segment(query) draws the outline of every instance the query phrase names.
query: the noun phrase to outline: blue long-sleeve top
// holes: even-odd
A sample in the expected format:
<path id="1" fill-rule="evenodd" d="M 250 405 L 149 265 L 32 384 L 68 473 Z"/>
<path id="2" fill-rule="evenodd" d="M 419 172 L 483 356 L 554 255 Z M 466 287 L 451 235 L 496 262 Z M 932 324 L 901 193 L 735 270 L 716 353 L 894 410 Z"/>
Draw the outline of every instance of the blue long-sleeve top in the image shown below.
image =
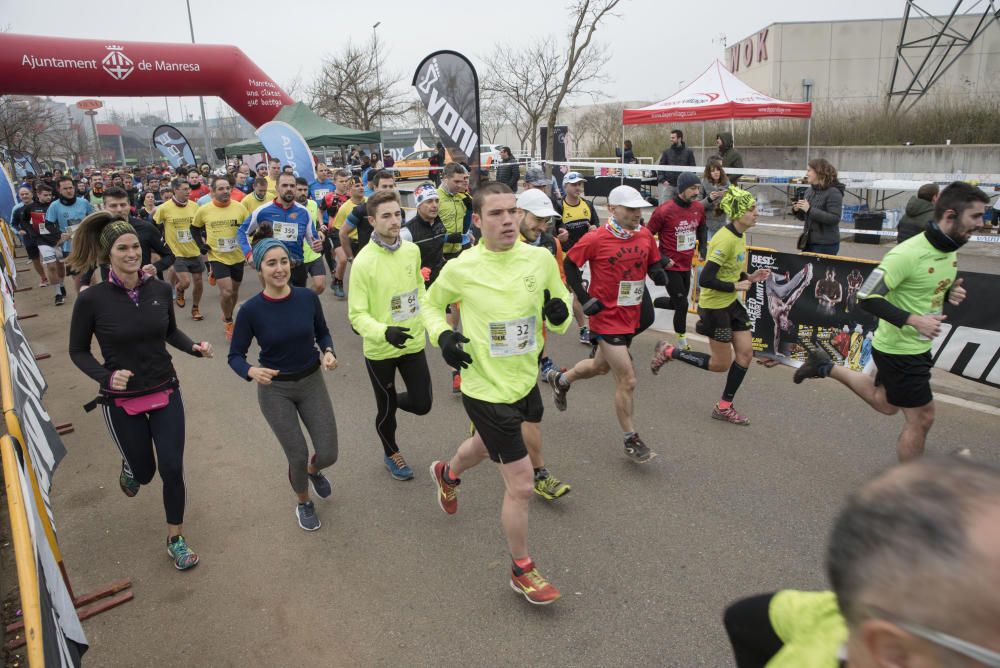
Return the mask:
<path id="1" fill-rule="evenodd" d="M 256 339 L 260 347 L 259 366 L 274 369 L 284 374 L 290 374 L 302 371 L 317 363 L 319 350 L 333 349 L 333 343 L 318 296 L 310 289 L 294 287 L 287 297 L 277 300 L 268 297 L 261 292 L 246 302 L 238 311 L 228 357 L 228 363 L 239 376 L 249 381 L 248 372 L 251 366 L 247 361 L 247 354 L 252 340 Z"/>

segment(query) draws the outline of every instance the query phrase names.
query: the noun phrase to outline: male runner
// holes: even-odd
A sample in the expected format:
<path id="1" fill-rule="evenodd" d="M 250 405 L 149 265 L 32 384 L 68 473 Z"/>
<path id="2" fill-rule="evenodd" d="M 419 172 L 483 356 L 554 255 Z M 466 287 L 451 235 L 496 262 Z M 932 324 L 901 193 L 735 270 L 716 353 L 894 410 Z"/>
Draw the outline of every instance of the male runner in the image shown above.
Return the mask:
<path id="1" fill-rule="evenodd" d="M 473 223 L 482 231 L 482 242 L 446 264 L 427 294 L 422 313 L 431 341 L 439 346 L 448 365 L 465 369 L 465 380 L 462 384 L 463 403 L 477 433 L 462 443 L 449 462 L 435 461 L 430 465 L 440 507 L 448 514 L 456 513 L 459 476 L 488 457 L 499 465 L 505 488 L 501 520 L 513 562 L 510 586 L 533 604 L 548 604 L 558 599 L 561 593 L 538 572 L 527 548 L 528 504 L 532 492 L 533 472 L 521 431 L 522 422 L 540 423 L 544 408 L 536 382 L 537 356 L 543 344 L 542 324 L 561 334 L 569 328 L 569 297 L 551 253 L 519 242 L 516 198 L 505 184 L 493 182 L 480 187 L 473 199 Z M 459 301 L 463 304 L 461 319 L 466 337 L 449 327 L 444 313 L 447 306 Z"/>
<path id="2" fill-rule="evenodd" d="M 420 267 L 420 252 L 413 243 L 400 239 L 402 212 L 397 192 L 390 190 L 380 190 L 367 201 L 367 212 L 373 231 L 370 242 L 357 255 L 353 264 L 348 302 L 348 313 L 352 328 L 362 336 L 365 364 L 374 390 L 377 407 L 375 427 L 383 448 L 383 461 L 391 476 L 397 480 L 411 480 L 414 473 L 400 452 L 396 437 L 396 410 L 400 409 L 416 415 L 425 415 L 431 410 L 432 396 L 430 375 L 424 351 L 425 342 L 424 325 L 421 316 L 421 301 L 424 297 L 424 283 Z M 406 392 L 397 392 L 395 380 L 397 369 L 406 387 Z"/>
<path id="3" fill-rule="evenodd" d="M 74 282 L 78 292 L 80 287 L 80 276 L 71 270 L 67 272 L 62 263 L 62 258 L 69 254 L 71 247 L 71 240 L 76 228 L 85 217 L 96 210 L 94 205 L 83 198 L 77 196 L 76 187 L 71 177 L 63 176 L 56 181 L 56 187 L 58 198 L 46 209 L 45 220 L 52 223 L 57 223 L 62 233 L 62 245 L 54 261 L 50 259 L 49 263 L 55 262 L 60 276 L 59 282 L 55 285 L 56 293 L 62 295 L 62 299 L 56 301 L 61 304 L 65 298 L 66 292 L 61 279 L 68 273 L 74 277 Z M 46 252 L 40 246 L 39 250 L 42 256 L 42 263 L 46 264 Z M 56 247 L 48 246 L 55 252 Z"/>
<path id="4" fill-rule="evenodd" d="M 340 242 L 345 253 L 347 262 L 352 262 L 356 254 L 367 245 L 371 237 L 373 229 L 364 203 L 359 203 L 351 210 L 339 230 Z M 391 171 L 383 170 L 375 173 L 370 181 L 374 187 L 374 191 L 396 191 L 395 179 Z M 351 244 L 350 235 L 353 230 L 357 230 L 357 244 Z"/>
<path id="5" fill-rule="evenodd" d="M 444 264 L 443 248 L 446 242 L 461 243 L 466 235 L 460 233 L 448 233 L 438 214 L 439 210 L 439 195 L 432 183 L 423 183 L 414 190 L 414 196 L 417 206 L 415 215 L 401 230 L 401 235 L 404 240 L 414 242 L 420 251 L 421 261 L 421 269 L 427 288 L 434 281 Z"/>
<path id="6" fill-rule="evenodd" d="M 203 181 L 202 175 L 199 172 L 192 169 L 187 174 L 187 181 L 190 187 L 189 199 L 196 201 L 202 197 L 210 194 L 210 189 Z"/>
<path id="7" fill-rule="evenodd" d="M 313 224 L 308 209 L 295 201 L 296 178 L 292 173 L 282 172 L 275 178 L 279 196 L 270 204 L 256 208 L 244 221 L 237 231 L 237 240 L 244 257 L 250 262 L 252 252 L 249 236 L 253 235 L 262 221 L 270 221 L 274 238 L 282 241 L 288 252 L 291 265 L 291 284 L 296 287 L 305 287 L 308 275 L 303 260 L 303 240 L 308 241 L 314 251 L 321 251 L 322 243 Z"/>
<path id="8" fill-rule="evenodd" d="M 344 169 L 339 169 L 334 172 L 333 179 L 335 190 L 326 193 L 319 201 L 319 207 L 323 214 L 322 229 L 325 236 L 323 254 L 333 278 L 332 288 L 334 296 L 343 299 L 345 295 L 343 280 L 346 264 L 346 256 L 340 249 L 339 227 L 333 227 L 341 208 L 351 197 L 351 171 Z M 359 195 L 360 201 L 364 201 L 363 187 Z M 340 220 L 340 225 L 346 218 L 346 214 Z"/>
<path id="9" fill-rule="evenodd" d="M 10 213 L 11 224 L 18 232 L 33 267 L 40 278 L 39 288 L 47 287 L 49 283 L 45 268 L 42 264 L 37 244 L 31 233 L 31 221 L 23 219 L 20 213 L 26 205 L 34 203 L 34 195 L 32 189 L 26 186 L 21 186 L 17 191 L 19 200 Z M 51 202 L 52 190 L 50 186 L 48 198 Z M 44 211 L 42 217 L 44 221 Z"/>
<path id="10" fill-rule="evenodd" d="M 241 202 L 241 205 L 247 210 L 248 214 L 252 214 L 255 209 L 272 202 L 267 196 L 267 180 L 263 178 L 259 178 L 254 180 L 251 193 L 246 196 Z"/>
<path id="11" fill-rule="evenodd" d="M 746 292 L 752 283 L 766 280 L 770 275 L 770 269 L 762 268 L 749 275 L 743 271 L 746 260 L 745 232 L 756 224 L 758 214 L 753 194 L 731 185 L 719 202 L 720 210 L 726 213 L 730 222 L 713 236 L 707 250 L 707 261 L 700 275 L 699 315 L 701 319 L 696 330 L 709 338 L 711 354 L 681 349 L 662 339 L 656 346 L 650 368 L 655 375 L 670 359 L 676 359 L 704 370 L 715 372 L 728 372 L 721 400 L 713 407 L 712 418 L 738 425 L 749 425 L 749 418 L 737 413 L 733 406 L 733 400 L 746 374 L 753 356 L 750 318 L 738 296 L 738 292 Z"/>
<path id="12" fill-rule="evenodd" d="M 51 206 L 53 192 L 51 186 L 41 183 L 36 188 L 36 199 L 21 207 L 17 214 L 19 227 L 26 232 L 26 239 L 31 239 L 30 244 L 36 249 L 48 278 L 47 284 L 57 286 L 54 301 L 56 306 L 63 305 L 65 300 L 65 288 L 60 289 L 65 276 L 64 257 L 60 243 L 64 235 L 58 223 L 49 221 L 47 217 L 47 211 Z"/>
<path id="13" fill-rule="evenodd" d="M 191 234 L 191 225 L 198 207 L 188 199 L 191 189 L 188 181 L 180 177 L 175 177 L 171 183 L 172 197 L 159 206 L 154 215 L 154 220 L 163 230 L 164 239 L 175 257 L 173 270 L 176 293 L 175 301 L 178 307 L 182 308 L 186 305 L 185 292 L 193 281 L 193 300 L 191 314 L 193 319 L 197 321 L 203 320 L 203 316 L 200 312 L 200 302 L 203 292 L 203 274 L 205 268 L 198 245 Z"/>
<path id="14" fill-rule="evenodd" d="M 570 250 L 583 235 L 601 225 L 597 210 L 592 201 L 587 201 L 583 197 L 586 180 L 579 172 L 572 171 L 566 174 L 563 180 L 565 196 L 561 202 L 561 229 L 566 232 L 559 238 L 564 252 Z M 579 340 L 581 344 L 591 345 L 587 319 L 580 303 L 573 293 L 573 309 L 574 317 L 579 327 Z"/>
<path id="15" fill-rule="evenodd" d="M 990 199 L 983 191 L 967 183 L 956 181 L 942 190 L 934 208 L 934 219 L 925 231 L 892 248 L 868 277 L 859 291 L 860 307 L 880 319 L 872 345 L 872 359 L 878 369 L 875 377 L 838 365 L 821 349 L 810 350 L 807 359 L 794 375 L 795 384 L 809 378 L 831 376 L 848 387 L 876 410 L 889 416 L 903 410 L 905 423 L 897 442 L 897 456 L 901 462 L 923 455 L 927 434 L 934 422 L 935 408 L 930 382 L 932 340 L 941 333 L 941 323 L 947 318 L 942 313 L 945 301 L 958 306 L 967 296 L 961 277 L 957 279 L 957 250 L 983 227 L 983 216 Z"/>
<path id="16" fill-rule="evenodd" d="M 303 259 L 307 275 L 310 277 L 311 288 L 318 296 L 326 290 L 326 272 L 321 254 L 312 249 L 310 242 L 303 240 Z M 314 228 L 321 230 L 325 227 L 321 224 L 319 207 L 315 200 L 309 197 L 309 185 L 306 179 L 302 177 L 296 177 L 296 202 L 306 207 L 309 212 Z M 323 234 L 320 230 L 320 240 L 325 242 Z"/>
<path id="17" fill-rule="evenodd" d="M 439 197 L 439 215 L 448 234 L 464 233 L 468 234 L 471 230 L 471 218 L 472 212 L 471 197 L 469 193 L 469 172 L 462 164 L 452 162 L 445 165 L 442 174 L 441 183 L 437 190 Z M 446 242 L 443 250 L 445 262 L 458 257 L 467 244 L 456 242 Z M 459 307 L 456 303 L 449 308 L 448 319 L 449 324 L 454 330 L 460 326 Z M 455 367 L 452 371 L 452 392 L 456 394 L 461 392 L 461 371 Z"/>
<path id="18" fill-rule="evenodd" d="M 365 202 L 365 189 L 360 177 L 350 176 L 345 179 L 348 198 L 339 204 L 335 204 L 335 209 L 328 207 L 328 211 L 337 211 L 333 215 L 328 226 L 329 235 L 335 238 L 334 252 L 336 260 L 335 267 L 334 295 L 341 299 L 345 298 L 344 280 L 348 264 L 347 252 L 349 248 L 353 257 L 360 249 L 357 239 L 358 235 L 357 228 L 348 232 L 348 244 L 346 249 L 341 242 L 340 232 L 349 216 L 355 208 Z M 337 202 L 341 196 L 340 192 L 327 196 L 327 201 Z"/>
<path id="19" fill-rule="evenodd" d="M 697 176 L 685 171 L 676 178 L 674 192 L 671 199 L 659 205 L 652 214 L 647 228 L 651 234 L 658 235 L 660 254 L 670 259 L 666 267 L 668 297 L 655 299 L 654 306 L 673 310 L 673 327 L 677 337 L 677 347 L 683 350 L 691 350 L 686 338 L 688 302 L 687 297 L 691 289 L 691 275 L 692 261 L 696 247 L 704 261 L 708 242 L 708 231 L 704 207 L 699 199 L 701 184 Z"/>
<path id="20" fill-rule="evenodd" d="M 617 383 L 614 401 L 617 418 L 622 429 L 625 454 L 636 463 L 646 463 L 656 456 L 637 434 L 633 419 L 633 397 L 636 379 L 629 348 L 639 326 L 647 272 L 660 286 L 667 282 L 655 239 L 640 223 L 643 208 L 651 206 L 635 189 L 628 186 L 618 186 L 611 191 L 607 200 L 612 217 L 606 225 L 584 235 L 566 255 L 565 268 L 568 282 L 582 304 L 584 313 L 590 317 L 591 340 L 596 353 L 564 373 L 552 368 L 545 377 L 552 388 L 557 409 L 564 411 L 567 405 L 566 395 L 573 382 L 612 372 Z M 587 261 L 591 267 L 589 290 L 584 288 L 580 269 Z"/>
<path id="21" fill-rule="evenodd" d="M 220 305 L 226 338 L 231 341 L 235 324 L 233 317 L 244 273 L 244 257 L 237 243 L 236 234 L 240 224 L 249 216 L 241 203 L 231 200 L 231 186 L 226 176 L 216 176 L 211 181 L 212 197 L 211 202 L 198 209 L 191 224 L 192 235 L 201 253 L 206 254 L 220 294 Z"/>

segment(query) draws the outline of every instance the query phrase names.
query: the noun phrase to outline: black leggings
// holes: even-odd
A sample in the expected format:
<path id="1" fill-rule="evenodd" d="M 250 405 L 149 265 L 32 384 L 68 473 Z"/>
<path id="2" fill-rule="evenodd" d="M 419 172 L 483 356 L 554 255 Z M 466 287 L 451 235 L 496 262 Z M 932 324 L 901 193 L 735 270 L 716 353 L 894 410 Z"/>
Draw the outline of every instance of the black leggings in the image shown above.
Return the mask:
<path id="1" fill-rule="evenodd" d="M 644 289 L 640 309 L 640 320 L 639 325 L 635 333 L 637 335 L 649 328 L 655 320 L 655 309 L 653 305 L 653 301 L 648 289 Z"/>
<path id="2" fill-rule="evenodd" d="M 666 273 L 668 280 L 666 288 L 668 293 L 673 311 L 673 329 L 678 334 L 685 334 L 689 304 L 687 296 L 690 292 L 691 282 L 691 271 L 668 271 Z"/>
<path id="3" fill-rule="evenodd" d="M 737 668 L 762 668 L 781 650 L 783 643 L 776 634 L 770 622 L 769 607 L 773 594 L 763 594 L 739 600 L 729 606 L 724 613 L 724 624 L 731 643 Z"/>
<path id="4" fill-rule="evenodd" d="M 183 473 L 183 461 L 185 426 L 184 410 L 179 389 L 175 389 L 164 408 L 140 415 L 129 415 L 122 407 L 101 405 L 109 431 L 119 450 L 123 460 L 123 468 L 142 485 L 150 483 L 158 469 L 163 485 L 163 501 L 167 524 L 178 525 L 183 523 L 186 495 Z"/>
<path id="5" fill-rule="evenodd" d="M 425 415 L 430 411 L 432 404 L 432 392 L 430 375 L 424 350 L 394 358 L 382 360 L 365 359 L 366 365 L 376 398 L 377 408 L 375 428 L 387 456 L 397 453 L 399 449 L 396 439 L 396 410 L 400 409 L 416 415 Z M 395 380 L 397 368 L 407 390 L 401 393 L 396 391 Z"/>

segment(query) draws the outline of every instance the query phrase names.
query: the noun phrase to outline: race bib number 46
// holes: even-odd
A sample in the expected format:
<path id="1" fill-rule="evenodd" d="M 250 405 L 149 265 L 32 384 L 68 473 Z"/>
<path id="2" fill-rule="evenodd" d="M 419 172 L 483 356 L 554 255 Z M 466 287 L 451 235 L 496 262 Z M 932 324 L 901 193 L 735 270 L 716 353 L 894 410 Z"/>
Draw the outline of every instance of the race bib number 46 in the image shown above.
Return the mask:
<path id="1" fill-rule="evenodd" d="M 390 313 L 393 321 L 397 322 L 407 320 L 414 317 L 420 313 L 420 306 L 417 294 L 417 288 L 406 293 L 395 295 L 391 298 L 390 305 Z"/>
<path id="2" fill-rule="evenodd" d="M 636 281 L 620 281 L 617 303 L 618 306 L 633 306 L 640 305 L 644 291 L 645 283 L 643 279 Z"/>
<path id="3" fill-rule="evenodd" d="M 536 336 L 536 316 L 506 321 L 489 322 L 489 329 L 490 353 L 492 357 L 503 357 L 536 352 L 537 347 Z"/>

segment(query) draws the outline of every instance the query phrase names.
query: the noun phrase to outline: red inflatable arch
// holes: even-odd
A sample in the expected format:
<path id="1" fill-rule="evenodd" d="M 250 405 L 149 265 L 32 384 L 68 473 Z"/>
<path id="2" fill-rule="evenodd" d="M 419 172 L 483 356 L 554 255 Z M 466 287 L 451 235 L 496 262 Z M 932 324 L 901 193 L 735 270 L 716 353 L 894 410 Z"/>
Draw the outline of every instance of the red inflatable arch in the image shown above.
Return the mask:
<path id="1" fill-rule="evenodd" d="M 280 108 L 294 101 L 236 46 L 112 41 L 74 39 L 0 33 L 0 94 L 56 95 L 61 96 L 218 96 L 256 127 L 272 119 Z"/>

